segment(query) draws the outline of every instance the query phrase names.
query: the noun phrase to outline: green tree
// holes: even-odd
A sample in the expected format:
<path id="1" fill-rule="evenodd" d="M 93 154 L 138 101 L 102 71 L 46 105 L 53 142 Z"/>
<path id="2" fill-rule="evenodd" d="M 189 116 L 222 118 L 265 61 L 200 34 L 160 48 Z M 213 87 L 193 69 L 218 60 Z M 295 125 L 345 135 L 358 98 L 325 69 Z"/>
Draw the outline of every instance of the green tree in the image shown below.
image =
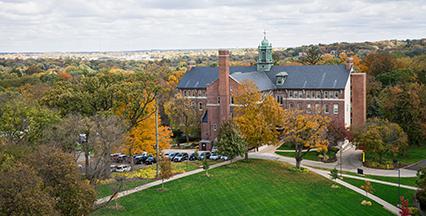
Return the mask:
<path id="1" fill-rule="evenodd" d="M 422 168 L 424 169 L 419 170 L 417 174 L 417 182 L 416 180 L 417 185 L 420 189 L 417 191 L 416 196 L 420 203 L 420 205 L 423 210 L 426 209 L 426 168 Z"/>
<path id="2" fill-rule="evenodd" d="M 302 57 L 301 57 L 300 61 L 302 64 L 313 65 L 317 64 L 321 61 L 322 57 L 322 53 L 319 47 L 311 45 L 311 46 L 308 47 L 306 51 L 306 55 Z"/>
<path id="3" fill-rule="evenodd" d="M 399 155 L 404 153 L 408 146 L 408 140 L 407 136 L 403 130 L 398 124 L 390 122 L 386 120 L 375 118 L 368 120 L 364 128 L 362 129 L 355 135 L 354 142 L 357 146 L 365 151 L 368 159 L 369 158 L 380 163 L 383 163 L 385 158 L 388 158 L 388 160 L 392 160 Z"/>
<path id="4" fill-rule="evenodd" d="M 241 136 L 239 131 L 236 125 L 231 121 L 227 121 L 227 122 L 222 123 L 220 128 L 219 130 L 218 139 L 216 144 L 219 154 L 222 154 L 227 156 L 231 160 L 237 156 L 243 156 L 245 152 L 246 146 L 247 145 L 245 141 Z"/>
<path id="5" fill-rule="evenodd" d="M 18 144 L 33 145 L 39 144 L 43 136 L 44 130 L 54 123 L 58 121 L 58 116 L 53 112 L 36 104 L 27 103 L 19 98 L 9 100 L 0 106 L 0 134 L 3 134 L 0 138 L 4 143 L 8 143 L 18 145 Z"/>
<path id="6" fill-rule="evenodd" d="M 408 84 L 394 86 L 386 88 L 379 95 L 380 104 L 380 109 L 386 119 L 392 122 L 398 123 L 402 127 L 409 137 L 410 144 L 419 145 L 423 144 L 426 140 L 425 128 L 426 118 L 426 105 L 425 88 L 423 85 L 415 83 L 406 83 Z"/>

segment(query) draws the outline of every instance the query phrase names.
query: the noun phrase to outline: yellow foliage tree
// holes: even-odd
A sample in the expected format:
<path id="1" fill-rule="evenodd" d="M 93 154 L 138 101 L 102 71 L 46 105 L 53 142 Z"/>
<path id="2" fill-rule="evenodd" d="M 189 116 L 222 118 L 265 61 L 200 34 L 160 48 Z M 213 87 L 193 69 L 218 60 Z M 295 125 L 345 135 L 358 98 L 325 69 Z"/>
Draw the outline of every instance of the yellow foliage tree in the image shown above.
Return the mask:
<path id="1" fill-rule="evenodd" d="M 155 122 L 155 115 L 151 115 L 146 119 L 138 123 L 135 127 L 130 130 L 127 135 L 123 147 L 122 145 L 122 150 L 131 156 L 144 152 L 155 155 L 156 153 L 156 139 Z M 172 141 L 171 136 L 172 136 L 172 132 L 170 128 L 166 126 L 159 126 L 159 146 L 160 150 L 169 148 Z M 155 112 L 155 101 L 148 105 L 149 112 Z M 158 121 L 160 124 L 161 120 L 159 116 Z"/>
<path id="2" fill-rule="evenodd" d="M 268 95 L 263 96 L 252 81 L 244 81 L 237 90 L 235 97 L 235 116 L 234 120 L 240 130 L 242 136 L 247 144 L 245 156 L 246 160 L 248 157 L 248 150 L 258 147 L 265 144 L 279 144 L 279 134 L 277 130 L 277 126 L 281 126 L 283 118 L 284 112 L 280 105 L 276 102 L 272 96 Z"/>
<path id="3" fill-rule="evenodd" d="M 304 156 L 305 155 L 315 148 L 319 151 L 326 151 L 328 146 L 327 131 L 327 127 L 330 122 L 330 118 L 326 116 L 318 115 L 305 114 L 299 111 L 295 111 L 285 110 L 286 114 L 282 116 L 284 116 L 284 128 L 283 133 L 286 142 L 290 142 L 295 145 L 295 151 L 296 167 L 299 168 Z"/>
<path id="4" fill-rule="evenodd" d="M 356 70 L 359 72 L 361 72 L 366 73 L 368 70 L 368 66 L 365 65 L 357 55 L 353 55 L 349 57 L 353 57 L 352 58 L 355 69 Z M 349 56 L 345 53 L 344 52 L 339 54 L 339 57 L 342 63 L 345 63 Z"/>

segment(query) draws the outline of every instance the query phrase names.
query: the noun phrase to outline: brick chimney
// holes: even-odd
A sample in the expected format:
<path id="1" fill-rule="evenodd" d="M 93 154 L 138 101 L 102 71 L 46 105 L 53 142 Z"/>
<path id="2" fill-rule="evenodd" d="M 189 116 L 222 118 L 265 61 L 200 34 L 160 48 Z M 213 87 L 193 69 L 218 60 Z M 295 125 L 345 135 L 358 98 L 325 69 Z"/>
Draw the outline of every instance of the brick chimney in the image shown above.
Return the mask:
<path id="1" fill-rule="evenodd" d="M 366 102 L 366 74 L 364 73 L 351 73 L 351 102 L 352 106 L 351 121 L 351 127 L 356 130 L 361 128 L 365 126 L 366 120 L 366 115 L 367 111 Z"/>
<path id="2" fill-rule="evenodd" d="M 345 63 L 345 66 L 346 70 L 351 71 L 351 70 L 353 66 L 353 58 L 352 57 L 348 57 Z"/>
<path id="3" fill-rule="evenodd" d="M 230 117 L 230 97 L 229 70 L 230 62 L 229 57 L 230 53 L 229 50 L 219 50 L 219 59 L 218 80 L 219 83 L 218 88 L 218 94 L 220 98 L 220 122 L 228 120 Z"/>

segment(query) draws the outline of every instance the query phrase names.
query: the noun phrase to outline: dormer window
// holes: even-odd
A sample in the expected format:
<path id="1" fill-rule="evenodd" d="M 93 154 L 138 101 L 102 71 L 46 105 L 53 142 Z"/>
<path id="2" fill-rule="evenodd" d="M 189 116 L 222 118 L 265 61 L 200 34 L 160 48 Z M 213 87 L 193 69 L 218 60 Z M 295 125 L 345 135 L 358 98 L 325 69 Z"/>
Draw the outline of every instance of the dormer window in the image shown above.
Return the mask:
<path id="1" fill-rule="evenodd" d="M 277 74 L 276 75 L 276 84 L 277 86 L 281 86 L 284 85 L 285 81 L 286 81 L 288 74 L 285 72 L 281 72 Z"/>

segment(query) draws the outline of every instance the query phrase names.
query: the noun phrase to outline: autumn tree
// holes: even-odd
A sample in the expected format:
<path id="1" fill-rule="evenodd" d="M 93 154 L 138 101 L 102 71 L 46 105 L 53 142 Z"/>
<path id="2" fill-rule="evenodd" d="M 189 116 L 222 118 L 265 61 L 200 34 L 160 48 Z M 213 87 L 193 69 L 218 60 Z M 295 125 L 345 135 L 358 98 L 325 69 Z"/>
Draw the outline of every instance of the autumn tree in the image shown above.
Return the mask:
<path id="1" fill-rule="evenodd" d="M 2 169 L 0 173 L 0 214 L 3 215 L 57 215 L 59 212 L 54 208 L 57 202 L 54 197 L 50 197 L 48 189 L 44 187 L 43 181 L 32 168 L 27 165 L 18 162 L 14 162 L 13 166 L 7 169 Z"/>
<path id="2" fill-rule="evenodd" d="M 404 153 L 408 146 L 408 141 L 407 136 L 403 130 L 398 124 L 390 122 L 386 120 L 375 118 L 368 120 L 364 128 L 357 132 L 354 138 L 354 142 L 357 146 L 365 151 L 367 158 L 380 163 L 383 163 L 385 158 L 389 160 L 393 159 L 397 156 Z"/>
<path id="3" fill-rule="evenodd" d="M 285 111 L 288 113 L 284 116 L 284 120 L 285 120 L 283 133 L 285 141 L 291 143 L 295 144 L 295 150 L 296 168 L 299 169 L 304 156 L 309 153 L 312 149 L 316 149 L 322 151 L 327 150 L 328 145 L 327 132 L 327 128 L 330 122 L 329 117 L 320 115 L 311 115 L 302 113 L 298 111 Z"/>
<path id="4" fill-rule="evenodd" d="M 91 212 L 93 204 L 95 200 L 95 192 L 93 187 L 82 181 L 80 175 L 77 165 L 72 156 L 64 153 L 57 149 L 47 146 L 42 146 L 26 158 L 28 164 L 37 172 L 37 174 L 43 181 L 44 186 L 50 195 L 52 197 L 56 200 L 55 209 L 65 215 L 87 215 Z"/>
<path id="5" fill-rule="evenodd" d="M 283 125 L 283 119 L 284 111 L 280 105 L 275 100 L 272 96 L 268 95 L 263 96 L 259 91 L 254 82 L 250 81 L 243 81 L 236 90 L 235 99 L 235 104 L 237 105 L 234 110 L 234 120 L 240 131 L 243 138 L 246 142 L 245 158 L 248 159 L 248 151 L 251 149 L 256 148 L 262 145 L 268 144 L 279 145 L 279 133 L 276 128 Z"/>
<path id="6" fill-rule="evenodd" d="M 169 101 L 165 103 L 165 112 L 169 117 L 171 124 L 173 128 L 178 129 L 184 133 L 186 138 L 186 142 L 189 143 L 189 138 L 192 134 L 192 136 L 199 136 L 200 131 L 201 117 L 201 113 L 198 108 L 198 104 L 195 104 L 191 99 L 185 98 L 181 93 L 177 93 L 174 98 Z"/>
<path id="7" fill-rule="evenodd" d="M 160 177 L 162 181 L 162 188 L 164 191 L 164 180 L 166 180 L 173 176 L 172 168 L 171 163 L 171 162 L 168 158 L 164 157 L 160 160 L 159 164 L 160 162 Z"/>
<path id="8" fill-rule="evenodd" d="M 156 153 L 156 142 L 155 119 L 155 115 L 150 115 L 148 118 L 141 122 L 129 132 L 127 134 L 121 149 L 132 157 L 133 155 L 145 152 L 155 155 Z M 159 126 L 159 149 L 165 149 L 169 148 L 172 141 L 171 139 L 172 133 L 169 127 L 165 126 Z M 156 111 L 155 110 L 155 101 L 147 106 L 148 113 L 152 110 Z M 158 121 L 161 122 L 160 115 Z M 133 165 L 133 159 L 132 162 Z"/>
<path id="9" fill-rule="evenodd" d="M 97 180 L 102 177 L 108 176 L 110 173 L 110 169 L 111 159 L 110 155 L 113 149 L 118 149 L 124 138 L 125 127 L 123 123 L 119 118 L 111 116 L 103 115 L 97 115 L 88 119 L 86 127 L 87 127 L 87 131 L 84 134 L 86 135 L 85 139 L 82 143 L 82 148 L 85 152 L 90 152 L 94 155 L 87 163 L 87 156 L 86 159 L 86 177 L 90 182 L 92 184 L 96 184 Z"/>
<path id="10" fill-rule="evenodd" d="M 417 173 L 417 179 L 416 183 L 419 188 L 419 189 L 416 193 L 416 197 L 419 201 L 420 205 L 422 209 L 426 209 L 426 168 L 422 168 L 424 169 L 420 169 Z"/>
<path id="11" fill-rule="evenodd" d="M 220 127 L 216 145 L 218 150 L 219 154 L 226 155 L 231 160 L 237 156 L 241 156 L 245 153 L 246 145 L 247 145 L 244 139 L 241 137 L 240 132 L 236 125 L 231 121 L 226 121 L 228 122 L 223 122 Z"/>
<path id="12" fill-rule="evenodd" d="M 364 183 L 365 184 L 361 186 L 361 190 L 362 188 L 366 193 L 366 197 L 368 197 L 368 194 L 373 192 L 373 187 L 371 183 L 371 182 L 366 180 Z"/>

